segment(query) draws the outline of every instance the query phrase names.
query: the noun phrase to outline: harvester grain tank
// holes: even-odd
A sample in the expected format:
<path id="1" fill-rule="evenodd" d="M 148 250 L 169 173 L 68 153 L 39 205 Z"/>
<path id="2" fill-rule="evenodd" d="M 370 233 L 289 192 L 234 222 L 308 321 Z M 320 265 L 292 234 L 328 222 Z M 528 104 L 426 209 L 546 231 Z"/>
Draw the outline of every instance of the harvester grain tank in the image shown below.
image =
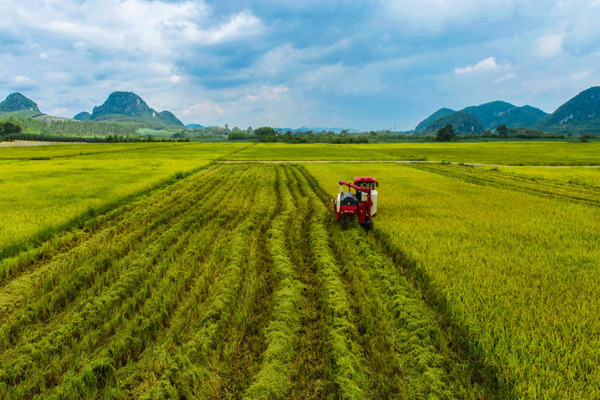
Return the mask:
<path id="1" fill-rule="evenodd" d="M 374 177 L 355 177 L 354 182 L 350 183 L 342 180 L 339 181 L 339 192 L 334 203 L 334 209 L 338 221 L 345 217 L 356 215 L 360 224 L 368 228 L 372 227 L 372 217 L 377 213 L 377 191 L 378 183 Z M 348 187 L 348 191 L 344 191 L 344 186 Z"/>

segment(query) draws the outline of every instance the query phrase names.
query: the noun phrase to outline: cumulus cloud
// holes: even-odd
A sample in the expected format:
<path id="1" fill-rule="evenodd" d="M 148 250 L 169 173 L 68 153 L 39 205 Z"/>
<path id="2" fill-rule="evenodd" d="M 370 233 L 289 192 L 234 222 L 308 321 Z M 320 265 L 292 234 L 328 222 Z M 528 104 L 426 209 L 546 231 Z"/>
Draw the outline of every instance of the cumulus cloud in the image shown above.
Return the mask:
<path id="1" fill-rule="evenodd" d="M 18 76 L 15 76 L 9 80 L 9 86 L 15 90 L 20 90 L 33 88 L 39 85 L 38 84 L 34 79 L 33 79 L 29 77 L 21 75 L 16 75 Z"/>
<path id="2" fill-rule="evenodd" d="M 562 50 L 562 46 L 565 35 L 563 34 L 553 34 L 549 35 L 545 35 L 538 40 L 537 47 L 537 54 L 543 57 L 549 57 L 553 56 L 557 54 Z"/>
<path id="3" fill-rule="evenodd" d="M 223 2 L 208 0 L 75 0 L 52 1 L 22 0 L 3 4 L 4 17 L 0 21 L 0 79 L 8 90 L 26 89 L 31 98 L 68 117 L 101 103 L 113 90 L 133 90 L 158 109 L 169 109 L 185 121 L 207 124 L 328 125 L 332 123 L 363 129 L 379 128 L 389 121 L 408 129 L 439 107 L 455 108 L 500 99 L 517 104 L 529 103 L 548 109 L 598 81 L 600 23 L 596 23 L 600 12 L 600 0 L 547 1 L 543 0 L 508 0 L 501 2 L 483 2 L 475 0 L 391 0 L 327 2 L 316 0 L 285 2 L 273 0 L 234 0 Z"/>
<path id="4" fill-rule="evenodd" d="M 54 2 L 46 2 L 41 5 L 33 0 L 25 0 L 21 2 L 7 4 L 2 10 L 14 16 L 11 20 L 2 22 L 0 26 L 29 26 L 41 31 L 70 38 L 80 48 L 92 44 L 98 47 L 157 52 L 161 54 L 170 53 L 173 48 L 180 48 L 191 43 L 205 45 L 211 45 L 249 38 L 261 31 L 263 22 L 247 10 L 238 12 L 225 21 L 216 20 L 211 16 L 210 9 L 203 1 L 189 1 L 179 2 L 132 0 L 90 0 L 83 2 L 69 0 L 58 3 Z"/>
<path id="5" fill-rule="evenodd" d="M 477 64 L 460 68 L 455 68 L 454 72 L 457 74 L 468 74 L 478 72 L 491 71 L 496 69 L 499 67 L 494 57 L 489 57 L 477 63 Z"/>

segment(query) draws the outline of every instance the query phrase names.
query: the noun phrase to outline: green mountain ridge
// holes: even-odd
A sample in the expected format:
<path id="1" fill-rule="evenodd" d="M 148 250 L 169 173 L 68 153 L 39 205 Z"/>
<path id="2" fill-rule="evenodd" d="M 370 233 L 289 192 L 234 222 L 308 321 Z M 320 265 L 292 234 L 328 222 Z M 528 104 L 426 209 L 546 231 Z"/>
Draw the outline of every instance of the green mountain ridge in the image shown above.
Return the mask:
<path id="1" fill-rule="evenodd" d="M 4 101 L 0 102 L 0 112 L 8 113 L 12 112 L 27 111 L 33 111 L 42 114 L 37 104 L 33 101 L 26 97 L 20 93 L 16 92 L 9 95 Z"/>
<path id="2" fill-rule="evenodd" d="M 530 128 L 549 115 L 540 109 L 526 105 L 526 106 L 519 107 L 509 103 L 501 101 L 496 101 L 474 106 L 469 106 L 457 112 L 467 113 L 478 119 L 484 129 L 489 129 L 493 130 L 500 125 L 505 125 L 510 128 L 522 127 L 526 127 Z M 441 118 L 446 117 L 453 114 L 442 115 L 451 110 L 446 108 L 439 110 L 421 122 L 415 129 L 415 131 L 432 131 L 431 125 L 440 126 L 436 119 L 432 119 L 439 113 Z"/>
<path id="3" fill-rule="evenodd" d="M 600 87 L 596 86 L 583 91 L 562 105 L 553 113 L 535 125 L 535 128 L 546 131 L 556 133 L 585 133 L 600 134 Z"/>
<path id="4" fill-rule="evenodd" d="M 449 124 L 453 126 L 456 134 L 479 134 L 484 133 L 485 129 L 479 120 L 474 115 L 460 111 L 458 111 L 449 115 L 438 118 L 432 123 L 428 125 L 426 129 L 422 130 L 421 133 L 426 134 L 434 134 L 441 128 Z"/>
<path id="5" fill-rule="evenodd" d="M 436 120 L 439 118 L 445 117 L 452 114 L 453 113 L 457 111 L 447 108 L 441 108 L 422 121 L 415 127 L 415 131 L 417 132 L 421 131 L 425 129 Z"/>
<path id="6" fill-rule="evenodd" d="M 73 117 L 74 120 L 83 121 L 87 121 L 91 119 L 91 115 L 89 112 L 85 112 L 85 111 L 79 113 Z"/>
<path id="7" fill-rule="evenodd" d="M 148 106 L 146 102 L 139 96 L 132 92 L 118 92 L 111 93 L 107 99 L 102 105 L 94 107 L 92 113 L 88 118 L 88 113 L 83 112 L 76 115 L 78 120 L 86 120 L 85 117 L 92 121 L 134 122 L 141 123 L 153 128 L 170 127 L 184 127 L 184 125 L 175 115 L 168 111 L 158 112 Z"/>
<path id="8" fill-rule="evenodd" d="M 471 114 L 477 118 L 485 128 L 495 129 L 499 125 L 495 123 L 499 117 L 503 117 L 512 109 L 516 108 L 516 105 L 501 101 L 495 101 L 486 103 L 476 106 L 467 107 L 459 111 Z"/>

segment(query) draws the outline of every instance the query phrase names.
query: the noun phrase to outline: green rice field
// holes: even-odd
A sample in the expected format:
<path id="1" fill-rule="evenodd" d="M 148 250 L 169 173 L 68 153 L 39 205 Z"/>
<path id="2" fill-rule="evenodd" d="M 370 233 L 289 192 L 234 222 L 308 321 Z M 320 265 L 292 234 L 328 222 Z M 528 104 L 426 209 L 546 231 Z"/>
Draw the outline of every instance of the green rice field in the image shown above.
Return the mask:
<path id="1" fill-rule="evenodd" d="M 314 145 L 203 143 L 132 143 L 0 148 L 0 397 L 8 399 L 193 399 L 595 399 L 600 397 L 600 214 L 600 148 L 594 143 L 505 143 Z M 380 184 L 374 228 L 368 231 L 354 223 L 339 224 L 328 203 L 338 190 L 337 180 L 374 175 Z"/>

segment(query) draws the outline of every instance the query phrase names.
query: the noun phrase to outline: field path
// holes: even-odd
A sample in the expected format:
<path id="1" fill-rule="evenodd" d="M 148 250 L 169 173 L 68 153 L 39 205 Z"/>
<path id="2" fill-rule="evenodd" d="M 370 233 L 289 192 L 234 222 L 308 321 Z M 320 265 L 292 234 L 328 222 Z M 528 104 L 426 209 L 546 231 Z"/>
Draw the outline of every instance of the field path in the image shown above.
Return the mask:
<path id="1" fill-rule="evenodd" d="M 431 164 L 454 165 L 478 167 L 502 167 L 513 166 L 506 164 L 496 164 L 470 163 L 439 161 L 409 160 L 219 160 L 215 163 L 228 164 L 319 164 L 362 163 L 380 163 L 403 164 Z M 550 167 L 555 168 L 570 168 L 574 167 L 583 168 L 600 168 L 600 165 L 533 165 L 528 168 L 546 168 Z"/>

